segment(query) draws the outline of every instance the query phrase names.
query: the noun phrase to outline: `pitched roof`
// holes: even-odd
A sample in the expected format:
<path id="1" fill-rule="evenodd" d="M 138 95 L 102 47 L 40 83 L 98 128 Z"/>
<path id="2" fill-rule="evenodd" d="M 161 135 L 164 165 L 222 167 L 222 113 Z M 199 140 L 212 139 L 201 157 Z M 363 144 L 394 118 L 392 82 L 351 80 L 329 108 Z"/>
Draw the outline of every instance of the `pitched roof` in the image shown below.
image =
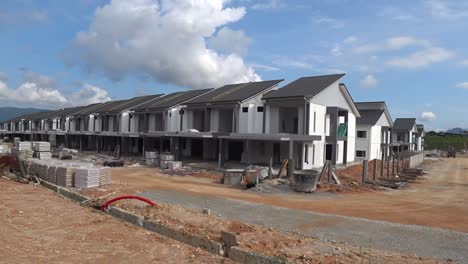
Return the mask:
<path id="1" fill-rule="evenodd" d="M 323 75 L 319 76 L 303 77 L 296 80 L 281 88 L 276 91 L 264 96 L 264 99 L 269 99 L 285 97 L 306 97 L 310 98 L 316 95 L 346 75 L 344 74 L 335 74 L 331 75 Z"/>
<path id="2" fill-rule="evenodd" d="M 361 117 L 356 119 L 356 123 L 359 125 L 375 125 L 378 121 L 382 115 L 385 111 L 382 109 L 373 109 L 371 110 L 359 110 Z"/>
<path id="3" fill-rule="evenodd" d="M 91 114 L 100 113 L 111 113 L 120 112 L 124 110 L 129 109 L 134 106 L 156 98 L 162 95 L 160 94 L 156 95 L 146 96 L 135 97 L 130 99 L 122 100 L 118 100 L 106 102 L 98 105 L 99 106 L 84 109 L 75 115 L 86 116 Z"/>
<path id="4" fill-rule="evenodd" d="M 254 82 L 243 83 L 226 85 L 211 91 L 198 97 L 193 99 L 185 103 L 188 105 L 214 103 L 241 102 L 254 96 L 280 83 L 283 79 L 279 80 L 274 80 Z"/>
<path id="5" fill-rule="evenodd" d="M 416 123 L 416 118 L 396 118 L 394 122 L 393 129 L 396 130 L 411 130 Z"/>
<path id="6" fill-rule="evenodd" d="M 45 117 L 44 118 L 44 119 L 55 118 L 55 117 L 59 118 L 63 118 L 69 116 L 71 116 L 80 112 L 89 107 L 94 107 L 100 104 L 101 103 L 94 103 L 96 104 L 91 104 L 86 106 L 82 106 L 66 108 L 62 109 L 61 110 L 50 114 Z"/>
<path id="7" fill-rule="evenodd" d="M 172 93 L 161 97 L 155 100 L 150 101 L 131 108 L 131 110 L 136 111 L 142 111 L 155 110 L 164 109 L 176 106 L 189 100 L 193 98 L 201 95 L 212 90 L 211 88 L 209 89 L 200 89 L 188 91 L 178 92 Z"/>
<path id="8" fill-rule="evenodd" d="M 28 121 L 32 120 L 36 120 L 36 119 L 51 113 L 55 111 L 53 110 L 49 110 L 51 111 L 46 111 L 33 113 L 22 115 L 12 119 L 9 121 L 7 122 L 17 122 L 23 120 Z"/>
<path id="9" fill-rule="evenodd" d="M 356 102 L 355 104 L 360 113 L 361 113 L 365 110 L 383 110 L 387 118 L 390 125 L 391 126 L 393 126 L 393 121 L 390 113 L 385 102 L 386 101 L 373 101 L 371 102 Z M 359 122 L 359 120 L 356 121 Z"/>
<path id="10" fill-rule="evenodd" d="M 120 104 L 114 105 L 107 107 L 106 108 L 103 112 L 108 113 L 112 113 L 121 112 L 127 109 L 149 102 L 153 102 L 154 99 L 158 98 L 163 96 L 163 94 L 157 94 L 155 95 L 143 96 L 137 97 L 127 100 Z"/>

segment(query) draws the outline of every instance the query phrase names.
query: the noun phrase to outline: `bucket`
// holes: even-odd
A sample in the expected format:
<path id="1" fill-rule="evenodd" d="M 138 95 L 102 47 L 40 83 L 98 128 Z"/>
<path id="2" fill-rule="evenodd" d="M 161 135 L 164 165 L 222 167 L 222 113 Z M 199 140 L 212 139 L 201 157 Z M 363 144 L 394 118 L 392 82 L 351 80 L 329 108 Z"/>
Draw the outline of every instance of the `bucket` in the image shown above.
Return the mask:
<path id="1" fill-rule="evenodd" d="M 300 170 L 294 172 L 295 187 L 295 191 L 300 192 L 307 192 L 309 193 L 315 191 L 316 189 L 317 182 L 320 174 L 318 171 L 314 170 Z"/>

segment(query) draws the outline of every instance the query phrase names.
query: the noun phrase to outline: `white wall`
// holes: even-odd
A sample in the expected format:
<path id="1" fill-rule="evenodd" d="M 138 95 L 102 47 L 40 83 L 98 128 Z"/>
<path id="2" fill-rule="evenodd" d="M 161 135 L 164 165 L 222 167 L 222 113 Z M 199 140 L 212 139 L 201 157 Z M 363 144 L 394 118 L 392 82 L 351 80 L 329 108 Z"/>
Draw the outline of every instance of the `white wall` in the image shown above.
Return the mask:
<path id="1" fill-rule="evenodd" d="M 373 128 L 369 125 L 357 125 L 356 128 L 356 137 L 355 142 L 356 144 L 355 151 L 359 150 L 360 151 L 364 151 L 366 152 L 366 156 L 362 158 L 357 158 L 356 156 L 356 159 L 368 159 L 369 161 L 371 154 L 371 139 L 372 135 L 371 128 Z M 357 132 L 360 131 L 366 131 L 366 137 L 364 138 L 358 138 L 357 136 Z"/>

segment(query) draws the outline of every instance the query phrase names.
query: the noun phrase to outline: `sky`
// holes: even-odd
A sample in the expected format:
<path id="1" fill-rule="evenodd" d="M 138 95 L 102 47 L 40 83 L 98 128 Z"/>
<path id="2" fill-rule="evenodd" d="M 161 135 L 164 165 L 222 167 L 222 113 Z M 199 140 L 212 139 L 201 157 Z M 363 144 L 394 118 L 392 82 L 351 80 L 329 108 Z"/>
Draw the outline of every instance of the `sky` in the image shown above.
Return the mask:
<path id="1" fill-rule="evenodd" d="M 468 34 L 468 2 L 453 0 L 375 1 L 353 0 L 230 0 L 107 0 L 79 0 L 71 1 L 49 0 L 1 0 L 0 8 L 0 106 L 33 107 L 56 109 L 72 105 L 81 105 L 148 94 L 165 93 L 190 89 L 213 88 L 232 83 L 283 78 L 282 86 L 300 77 L 338 73 L 347 73 L 343 80 L 355 101 L 386 101 L 393 118 L 414 117 L 429 130 L 444 130 L 454 127 L 468 128 Z"/>

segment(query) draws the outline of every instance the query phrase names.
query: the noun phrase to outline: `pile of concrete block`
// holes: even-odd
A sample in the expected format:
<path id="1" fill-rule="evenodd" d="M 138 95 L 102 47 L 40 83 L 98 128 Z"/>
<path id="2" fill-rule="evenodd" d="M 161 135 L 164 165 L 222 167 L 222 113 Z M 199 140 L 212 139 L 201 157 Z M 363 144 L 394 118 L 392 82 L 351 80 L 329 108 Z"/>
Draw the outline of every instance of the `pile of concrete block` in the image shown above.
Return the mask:
<path id="1" fill-rule="evenodd" d="M 59 160 L 42 160 L 35 158 L 33 158 L 28 161 L 29 171 L 41 179 L 58 185 L 67 187 L 86 188 L 97 187 L 103 185 L 107 185 L 111 183 L 111 171 L 109 167 L 94 167 L 92 163 L 82 162 L 67 162 Z"/>
<path id="2" fill-rule="evenodd" d="M 101 170 L 97 167 L 80 167 L 76 169 L 75 174 L 75 187 L 79 189 L 86 188 L 98 187 L 99 186 Z"/>
<path id="3" fill-rule="evenodd" d="M 145 151 L 145 164 L 148 166 L 158 166 L 159 164 L 159 153 L 156 151 Z"/>
<path id="4" fill-rule="evenodd" d="M 37 158 L 42 159 L 51 159 L 52 157 L 50 150 L 51 152 L 51 146 L 50 142 L 37 141 L 32 143 L 32 147 L 34 151 L 34 154 Z"/>
<path id="5" fill-rule="evenodd" d="M 101 167 L 100 170 L 99 186 L 102 186 L 111 184 L 111 171 L 109 167 Z"/>
<path id="6" fill-rule="evenodd" d="M 22 160 L 27 160 L 33 157 L 33 154 L 31 142 L 27 141 L 20 142 L 19 138 L 14 138 L 14 147 L 11 148 L 11 154 L 17 157 Z"/>
<path id="7" fill-rule="evenodd" d="M 160 168 L 163 169 L 169 169 L 169 163 L 173 161 L 174 161 L 174 155 L 169 153 L 162 153 L 159 155 L 160 159 Z"/>
<path id="8" fill-rule="evenodd" d="M 69 187 L 70 187 L 74 186 L 74 179 L 76 167 L 60 166 L 58 166 L 56 172 L 56 177 L 57 181 L 56 184 L 60 186 Z"/>
<path id="9" fill-rule="evenodd" d="M 0 144 L 0 155 L 2 154 L 6 154 L 10 152 L 10 149 L 5 145 L 7 144 Z"/>
<path id="10" fill-rule="evenodd" d="M 169 161 L 168 164 L 168 169 L 173 171 L 176 170 L 180 170 L 182 167 L 182 162 L 180 161 Z"/>

